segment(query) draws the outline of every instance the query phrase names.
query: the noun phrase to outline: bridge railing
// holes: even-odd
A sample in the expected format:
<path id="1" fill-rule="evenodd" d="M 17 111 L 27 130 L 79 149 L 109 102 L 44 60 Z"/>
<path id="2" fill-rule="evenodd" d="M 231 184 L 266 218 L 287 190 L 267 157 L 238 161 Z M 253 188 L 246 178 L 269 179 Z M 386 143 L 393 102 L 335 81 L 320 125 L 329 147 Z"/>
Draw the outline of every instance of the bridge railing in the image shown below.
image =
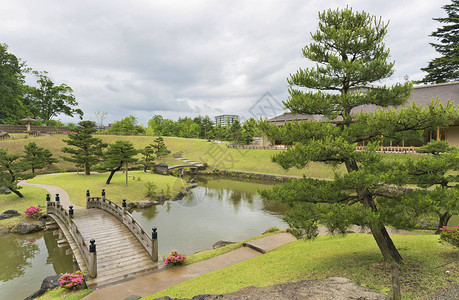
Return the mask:
<path id="1" fill-rule="evenodd" d="M 151 235 L 147 232 L 135 218 L 128 212 L 126 208 L 126 203 L 123 199 L 123 207 L 110 200 L 105 197 L 105 191 L 103 188 L 101 197 L 91 197 L 88 189 L 86 195 L 87 199 L 87 203 L 86 208 L 97 208 L 102 209 L 108 212 L 114 216 L 128 228 L 139 241 L 145 249 L 150 256 L 153 261 L 156 262 L 158 261 L 158 252 L 157 235 L 156 228 L 151 229 L 153 230 Z"/>
<path id="2" fill-rule="evenodd" d="M 90 245 L 87 244 L 83 236 L 75 223 L 73 219 L 73 208 L 71 205 L 68 211 L 60 205 L 59 194 L 56 194 L 56 201 L 54 202 L 50 201 L 49 193 L 46 198 L 47 208 L 47 213 L 55 215 L 69 231 L 79 250 L 88 269 L 89 275 L 92 278 L 97 277 L 97 265 L 95 241 L 91 238 Z"/>

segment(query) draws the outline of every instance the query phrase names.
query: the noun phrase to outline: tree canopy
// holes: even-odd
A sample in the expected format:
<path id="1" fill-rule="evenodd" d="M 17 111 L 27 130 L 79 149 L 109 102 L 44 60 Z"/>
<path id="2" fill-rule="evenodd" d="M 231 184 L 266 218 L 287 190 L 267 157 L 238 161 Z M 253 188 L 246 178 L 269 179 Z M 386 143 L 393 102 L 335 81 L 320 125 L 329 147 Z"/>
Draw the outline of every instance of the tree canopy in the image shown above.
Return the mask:
<path id="1" fill-rule="evenodd" d="M 98 164 L 102 160 L 103 154 L 103 150 L 107 145 L 103 143 L 101 139 L 93 137 L 92 134 L 97 131 L 94 127 L 95 123 L 91 121 L 80 121 L 78 126 L 73 129 L 77 132 L 74 134 L 69 134 L 67 140 L 63 141 L 73 147 L 63 147 L 62 152 L 70 154 L 70 157 L 63 157 L 64 160 L 74 163 L 76 166 L 84 169 L 86 175 L 90 175 L 91 167 Z"/>
<path id="2" fill-rule="evenodd" d="M 24 153 L 25 153 L 23 157 L 30 167 L 32 173 L 35 173 L 35 170 L 43 168 L 48 165 L 59 162 L 58 160 L 52 157 L 52 153 L 47 149 L 43 147 L 39 147 L 34 141 L 24 146 Z"/>
<path id="3" fill-rule="evenodd" d="M 437 18 L 433 19 L 444 25 L 439 28 L 430 35 L 438 40 L 438 43 L 430 43 L 441 56 L 433 59 L 429 62 L 427 67 L 420 69 L 428 73 L 420 82 L 427 83 L 442 83 L 459 79 L 459 0 L 452 0 L 450 4 L 444 5 L 443 8 L 447 13 L 447 17 Z"/>
<path id="4" fill-rule="evenodd" d="M 101 165 L 101 167 L 110 171 L 109 176 L 106 181 L 106 184 L 110 184 L 112 178 L 115 173 L 120 170 L 123 165 L 137 161 L 134 157 L 138 152 L 134 147 L 132 143 L 128 141 L 121 141 L 119 140 L 112 144 L 109 144 L 107 149 L 104 153 L 104 160 Z"/>
<path id="5" fill-rule="evenodd" d="M 274 156 L 273 160 L 285 168 L 297 167 L 302 168 L 312 161 L 345 165 L 347 173 L 337 174 L 332 182 L 303 178 L 261 193 L 267 198 L 283 200 L 293 206 L 286 218 L 290 225 L 310 237 L 314 236 L 319 222 L 326 225 L 331 232 L 337 231 L 342 232 L 352 224 L 369 227 L 384 258 L 400 262 L 402 258 L 384 226 L 407 226 L 413 223 L 407 221 L 422 212 L 421 208 L 430 209 L 429 202 L 421 197 L 407 197 L 397 189 L 387 189 L 387 185 L 400 186 L 408 183 L 407 171 L 400 167 L 398 162 L 384 160 L 376 151 L 379 147 L 381 136 L 387 136 L 450 124 L 459 117 L 459 112 L 453 104 L 442 105 L 438 100 L 424 108 L 414 105 L 405 108 L 391 109 L 386 107 L 403 105 L 410 95 L 411 83 L 375 87 L 368 84 L 392 76 L 394 63 L 389 61 L 389 49 L 385 48 L 384 39 L 387 32 L 387 23 L 364 12 L 357 12 L 345 7 L 345 9 L 330 9 L 319 13 L 319 25 L 317 31 L 311 34 L 313 42 L 303 48 L 303 56 L 316 63 L 315 67 L 300 69 L 288 78 L 290 97 L 283 104 L 294 113 L 323 115 L 325 121 L 292 122 L 282 127 L 268 128 L 267 123 L 263 125 L 268 135 L 277 137 L 295 146 Z M 360 112 L 360 106 L 371 104 L 380 108 L 371 113 Z M 357 142 L 367 142 L 363 151 L 356 151 Z M 360 87 L 366 86 L 365 93 Z"/>

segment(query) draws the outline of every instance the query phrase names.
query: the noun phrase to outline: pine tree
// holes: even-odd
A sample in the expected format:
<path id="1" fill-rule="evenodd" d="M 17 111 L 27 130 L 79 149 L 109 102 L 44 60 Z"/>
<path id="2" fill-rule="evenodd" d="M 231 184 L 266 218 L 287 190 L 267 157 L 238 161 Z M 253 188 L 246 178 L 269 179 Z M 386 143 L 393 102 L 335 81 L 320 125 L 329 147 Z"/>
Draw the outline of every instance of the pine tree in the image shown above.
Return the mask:
<path id="1" fill-rule="evenodd" d="M 78 127 L 75 128 L 76 134 L 69 134 L 67 140 L 63 140 L 69 145 L 74 147 L 66 147 L 62 148 L 62 152 L 70 154 L 72 157 L 63 157 L 64 160 L 75 163 L 77 167 L 84 168 L 86 175 L 90 175 L 91 166 L 97 165 L 103 159 L 103 150 L 107 145 L 103 143 L 101 139 L 92 137 L 92 133 L 96 133 L 95 123 L 91 121 L 80 121 Z"/>
<path id="2" fill-rule="evenodd" d="M 274 156 L 273 160 L 285 168 L 304 168 L 309 161 L 313 161 L 345 166 L 346 172 L 342 174 L 337 173 L 333 181 L 307 179 L 295 180 L 262 192 L 263 197 L 281 200 L 292 205 L 292 210 L 285 216 L 290 226 L 312 238 L 316 233 L 318 223 L 323 224 L 332 232 L 344 232 L 352 224 L 369 227 L 384 258 L 401 262 L 402 258 L 384 226 L 406 224 L 402 219 L 418 204 L 428 207 L 421 197 L 414 203 L 404 199 L 405 190 L 396 187 L 408 183 L 407 170 L 403 170 L 398 162 L 385 160 L 376 152 L 382 136 L 391 136 L 401 133 L 451 124 L 459 117 L 459 111 L 450 103 L 444 106 L 438 100 L 425 109 L 414 105 L 407 108 L 393 109 L 379 109 L 372 113 L 361 113 L 360 106 L 371 104 L 381 107 L 400 106 L 410 97 L 411 83 L 399 84 L 389 87 L 371 87 L 370 83 L 389 77 L 393 72 L 394 63 L 388 61 L 389 53 L 384 44 L 387 26 L 382 20 L 363 12 L 355 12 L 349 8 L 323 11 L 319 13 L 319 28 L 312 36 L 313 42 L 303 49 L 303 56 L 316 63 L 315 67 L 299 70 L 288 79 L 290 97 L 283 104 L 294 113 L 323 115 L 322 121 L 291 122 L 282 127 L 267 128 L 264 123 L 265 131 L 269 136 L 278 138 L 288 144 L 293 143 L 293 147 Z M 357 143 L 366 141 L 365 151 L 356 151 Z M 392 212 L 398 208 L 398 214 L 384 213 L 390 208 Z M 360 86 L 366 86 L 368 91 L 362 92 Z M 396 198 L 391 207 L 386 204 Z M 388 184 L 395 187 L 387 189 Z"/>
<path id="3" fill-rule="evenodd" d="M 25 155 L 23 156 L 24 160 L 28 163 L 34 174 L 36 169 L 41 169 L 48 165 L 59 162 L 58 160 L 52 157 L 52 153 L 47 149 L 43 147 L 38 147 L 34 141 L 24 146 L 24 151 Z"/>
<path id="4" fill-rule="evenodd" d="M 134 157 L 138 152 L 134 147 L 132 143 L 128 141 L 122 141 L 118 140 L 113 144 L 109 144 L 107 149 L 104 154 L 104 161 L 101 166 L 110 170 L 110 174 L 106 181 L 106 184 L 110 184 L 112 178 L 115 173 L 120 170 L 123 165 L 137 161 Z"/>
<path id="5" fill-rule="evenodd" d="M 0 187 L 5 187 L 9 189 L 21 198 L 25 196 L 19 191 L 22 187 L 18 185 L 19 181 L 28 179 L 32 178 L 36 175 L 27 171 L 30 171 L 30 166 L 25 160 L 21 159 L 21 154 L 17 153 L 8 153 L 7 150 L 0 149 Z"/>
<path id="6" fill-rule="evenodd" d="M 438 43 L 430 43 L 441 56 L 430 61 L 427 67 L 420 69 L 429 73 L 419 82 L 428 83 L 442 83 L 459 79 L 459 0 L 452 0 L 451 4 L 446 5 L 442 7 L 447 13 L 447 17 L 439 18 L 435 18 L 433 19 L 445 25 L 439 28 L 430 35 L 438 40 Z"/>

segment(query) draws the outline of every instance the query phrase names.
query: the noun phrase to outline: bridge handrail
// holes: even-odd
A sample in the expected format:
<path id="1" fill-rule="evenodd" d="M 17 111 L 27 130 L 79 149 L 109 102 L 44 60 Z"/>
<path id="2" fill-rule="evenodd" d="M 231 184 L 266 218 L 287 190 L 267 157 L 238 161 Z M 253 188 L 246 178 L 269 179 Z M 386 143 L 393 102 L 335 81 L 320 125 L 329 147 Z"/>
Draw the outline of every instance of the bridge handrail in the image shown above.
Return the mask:
<path id="1" fill-rule="evenodd" d="M 58 217 L 67 228 L 72 236 L 81 254 L 90 274 L 94 274 L 92 273 L 97 270 L 91 270 L 92 266 L 90 258 L 89 246 L 84 239 L 82 234 L 73 220 L 73 219 L 69 218 L 69 214 L 67 210 L 66 210 L 60 205 L 56 205 L 56 202 L 47 202 L 47 214 L 53 214 Z"/>
<path id="2" fill-rule="evenodd" d="M 108 212 L 114 216 L 128 228 L 140 242 L 150 256 L 154 259 L 156 259 L 152 257 L 154 255 L 153 246 L 153 242 L 152 238 L 136 219 L 128 212 L 116 203 L 104 197 L 95 197 L 89 198 L 88 196 L 87 203 L 87 208 L 97 208 L 102 209 Z"/>

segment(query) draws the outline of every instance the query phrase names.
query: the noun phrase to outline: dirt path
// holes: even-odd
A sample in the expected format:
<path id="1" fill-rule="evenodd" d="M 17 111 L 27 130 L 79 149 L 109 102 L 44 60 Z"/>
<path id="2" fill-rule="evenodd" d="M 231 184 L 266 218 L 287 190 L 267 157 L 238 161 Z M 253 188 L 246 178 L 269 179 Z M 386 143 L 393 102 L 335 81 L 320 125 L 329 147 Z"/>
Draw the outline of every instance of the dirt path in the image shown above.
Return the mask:
<path id="1" fill-rule="evenodd" d="M 56 194 L 59 194 L 60 200 L 61 205 L 65 208 L 68 209 L 68 207 L 72 204 L 74 209 L 83 209 L 83 207 L 77 205 L 71 202 L 71 201 L 68 194 L 65 190 L 60 187 L 56 186 L 41 184 L 30 183 L 23 180 L 19 182 L 19 185 L 24 186 L 29 186 L 41 188 L 46 190 L 51 196 L 53 201 Z"/>

